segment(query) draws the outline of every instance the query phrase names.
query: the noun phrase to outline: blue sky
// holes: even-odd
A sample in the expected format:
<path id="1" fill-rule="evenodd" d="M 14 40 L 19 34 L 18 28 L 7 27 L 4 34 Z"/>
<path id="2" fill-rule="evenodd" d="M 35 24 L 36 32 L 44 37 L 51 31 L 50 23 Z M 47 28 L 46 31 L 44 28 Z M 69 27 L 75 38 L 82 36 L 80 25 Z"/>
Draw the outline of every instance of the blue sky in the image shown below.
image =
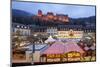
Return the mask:
<path id="1" fill-rule="evenodd" d="M 39 9 L 42 10 L 43 14 L 46 14 L 48 12 L 53 12 L 55 14 L 67 14 L 69 17 L 76 18 L 84 17 L 95 16 L 95 7 L 93 6 L 87 6 L 73 5 L 69 5 L 55 4 L 41 3 L 27 2 L 19 2 L 13 1 L 12 4 L 12 8 L 14 9 L 23 10 L 30 13 L 35 14 L 37 14 L 37 12 Z"/>

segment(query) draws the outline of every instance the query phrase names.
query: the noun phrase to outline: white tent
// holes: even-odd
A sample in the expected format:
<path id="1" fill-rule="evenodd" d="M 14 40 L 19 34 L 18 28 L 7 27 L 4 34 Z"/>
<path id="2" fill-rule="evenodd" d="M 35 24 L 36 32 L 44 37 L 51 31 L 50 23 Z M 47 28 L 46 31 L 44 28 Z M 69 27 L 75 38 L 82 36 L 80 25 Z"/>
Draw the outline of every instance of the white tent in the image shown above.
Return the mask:
<path id="1" fill-rule="evenodd" d="M 57 41 L 51 37 L 53 36 L 49 36 L 47 40 L 45 40 L 45 43 L 53 42 Z"/>

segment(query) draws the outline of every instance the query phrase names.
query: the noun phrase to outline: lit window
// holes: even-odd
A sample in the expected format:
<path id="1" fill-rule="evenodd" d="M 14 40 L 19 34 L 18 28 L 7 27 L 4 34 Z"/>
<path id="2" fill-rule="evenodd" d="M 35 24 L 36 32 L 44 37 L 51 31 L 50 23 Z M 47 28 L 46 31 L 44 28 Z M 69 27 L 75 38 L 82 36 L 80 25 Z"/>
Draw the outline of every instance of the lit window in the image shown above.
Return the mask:
<path id="1" fill-rule="evenodd" d="M 26 29 L 28 27 L 25 26 L 24 28 Z"/>
<path id="2" fill-rule="evenodd" d="M 20 27 L 23 28 L 23 26 Z"/>
<path id="3" fill-rule="evenodd" d="M 18 28 L 21 26 L 17 25 Z"/>

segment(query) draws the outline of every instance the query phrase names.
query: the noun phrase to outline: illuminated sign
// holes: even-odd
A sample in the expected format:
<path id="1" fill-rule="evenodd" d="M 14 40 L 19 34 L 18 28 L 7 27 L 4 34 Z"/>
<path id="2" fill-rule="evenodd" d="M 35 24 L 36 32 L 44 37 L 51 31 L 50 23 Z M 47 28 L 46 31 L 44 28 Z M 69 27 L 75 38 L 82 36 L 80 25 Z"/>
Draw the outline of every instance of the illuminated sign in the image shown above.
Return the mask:
<path id="1" fill-rule="evenodd" d="M 47 58 L 51 59 L 56 58 L 65 58 L 66 56 L 66 54 L 51 54 L 47 55 Z"/>
<path id="2" fill-rule="evenodd" d="M 59 54 L 50 54 L 46 56 L 48 57 L 46 58 L 51 58 L 49 59 L 56 58 L 60 58 L 62 56 Z"/>
<path id="3" fill-rule="evenodd" d="M 58 38 L 82 38 L 83 34 L 83 31 L 75 31 L 71 30 L 69 31 L 58 31 Z"/>
<path id="4" fill-rule="evenodd" d="M 78 52 L 70 52 L 67 54 L 68 60 L 69 61 L 80 61 L 81 54 Z"/>
<path id="5" fill-rule="evenodd" d="M 79 57 L 81 56 L 79 52 L 71 52 L 67 54 L 68 58 L 72 58 Z"/>

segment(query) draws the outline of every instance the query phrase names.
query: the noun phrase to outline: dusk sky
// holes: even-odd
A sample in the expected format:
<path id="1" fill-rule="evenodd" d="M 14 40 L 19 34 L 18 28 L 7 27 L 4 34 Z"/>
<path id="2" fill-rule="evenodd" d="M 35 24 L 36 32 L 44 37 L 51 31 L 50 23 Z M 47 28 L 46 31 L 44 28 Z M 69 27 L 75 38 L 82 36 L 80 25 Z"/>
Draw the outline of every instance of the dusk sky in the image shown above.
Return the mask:
<path id="1" fill-rule="evenodd" d="M 95 6 L 87 6 L 73 5 L 69 5 L 55 4 L 41 3 L 27 2 L 17 2 L 13 1 L 12 4 L 12 8 L 14 9 L 23 10 L 32 14 L 37 14 L 37 13 L 39 9 L 42 10 L 43 14 L 46 14 L 48 12 L 53 12 L 55 14 L 65 14 L 66 16 L 66 13 L 69 17 L 76 18 L 84 17 L 95 16 Z"/>

